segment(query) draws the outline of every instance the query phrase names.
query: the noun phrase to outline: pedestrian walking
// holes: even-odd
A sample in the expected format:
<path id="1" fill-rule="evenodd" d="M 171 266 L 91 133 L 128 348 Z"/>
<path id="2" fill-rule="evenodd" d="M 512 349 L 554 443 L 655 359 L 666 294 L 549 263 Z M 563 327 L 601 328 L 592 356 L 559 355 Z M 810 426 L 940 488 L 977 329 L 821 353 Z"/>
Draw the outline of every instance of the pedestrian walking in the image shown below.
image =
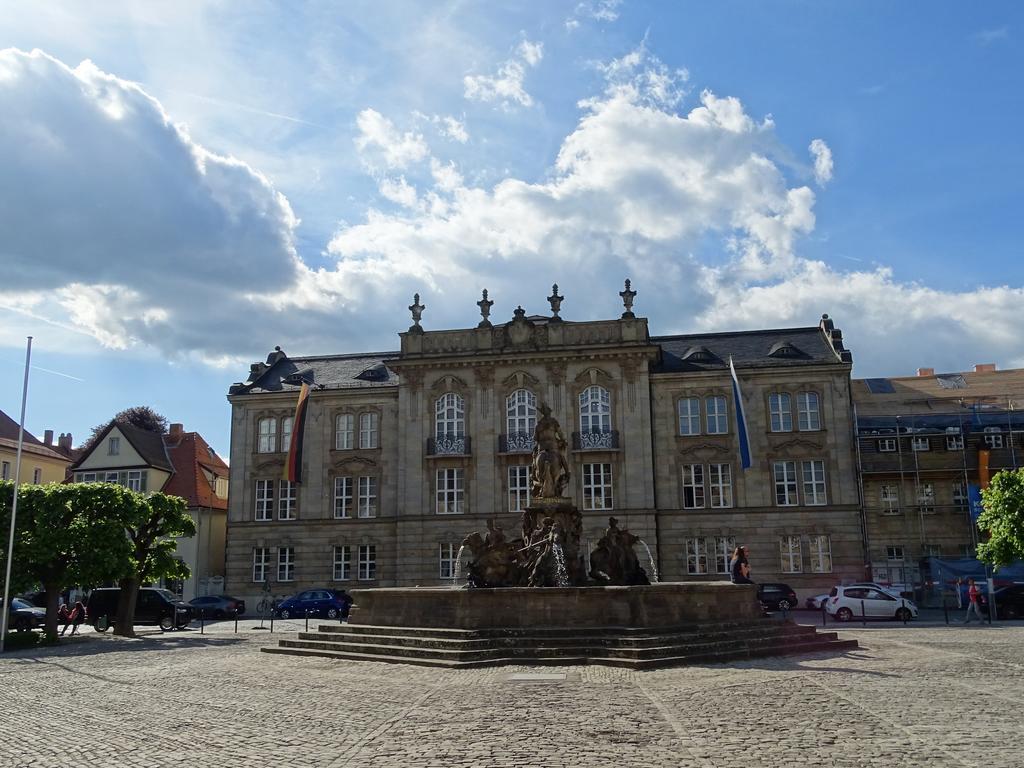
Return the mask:
<path id="1" fill-rule="evenodd" d="M 964 624 L 969 624 L 972 617 L 972 611 L 976 615 L 980 623 L 984 623 L 980 609 L 981 593 L 972 577 L 968 581 L 968 595 L 969 601 Z"/>
<path id="2" fill-rule="evenodd" d="M 754 582 L 749 578 L 750 570 L 748 555 L 749 549 L 745 546 L 737 546 L 730 561 L 730 578 L 733 584 L 753 584 Z"/>
<path id="3" fill-rule="evenodd" d="M 957 609 L 962 609 L 963 605 L 962 578 L 958 576 L 955 582 L 955 588 L 957 604 Z"/>
<path id="4" fill-rule="evenodd" d="M 71 623 L 71 612 L 66 602 L 62 602 L 57 613 L 58 621 L 63 623 L 63 626 L 59 634 L 63 636 Z"/>
<path id="5" fill-rule="evenodd" d="M 81 601 L 77 601 L 72 609 L 70 618 L 72 625 L 72 630 L 71 635 L 73 635 L 77 632 L 79 625 L 85 621 L 86 617 L 86 609 L 84 605 Z"/>

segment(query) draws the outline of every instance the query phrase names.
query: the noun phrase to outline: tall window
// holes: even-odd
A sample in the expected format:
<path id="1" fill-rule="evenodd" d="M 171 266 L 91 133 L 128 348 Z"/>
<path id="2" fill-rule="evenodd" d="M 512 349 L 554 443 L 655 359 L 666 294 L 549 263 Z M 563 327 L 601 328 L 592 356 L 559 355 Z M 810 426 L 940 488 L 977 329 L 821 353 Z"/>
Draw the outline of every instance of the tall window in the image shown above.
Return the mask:
<path id="1" fill-rule="evenodd" d="M 926 437 L 913 437 L 911 440 L 911 446 L 913 451 L 917 452 L 930 451 L 930 440 Z"/>
<path id="2" fill-rule="evenodd" d="M 358 517 L 363 518 L 371 518 L 376 517 L 377 505 L 377 478 L 372 476 L 362 476 L 358 478 Z"/>
<path id="3" fill-rule="evenodd" d="M 253 565 L 252 578 L 253 582 L 261 583 L 266 581 L 269 558 L 269 552 L 267 547 L 255 547 L 253 550 Z"/>
<path id="4" fill-rule="evenodd" d="M 714 537 L 700 537 L 688 538 L 685 543 L 688 574 L 729 573 L 729 564 L 732 553 L 736 546 L 734 537 L 728 536 L 716 536 Z"/>
<path id="5" fill-rule="evenodd" d="M 147 480 L 147 470 L 129 470 L 126 474 L 125 486 L 130 490 L 141 492 L 146 490 Z"/>
<path id="6" fill-rule="evenodd" d="M 954 451 L 963 450 L 964 446 L 964 439 L 962 434 L 957 433 L 955 434 L 947 434 L 945 439 L 947 451 Z"/>
<path id="7" fill-rule="evenodd" d="M 532 435 L 536 425 L 536 396 L 529 389 L 517 389 L 506 398 L 506 434 L 521 434 Z"/>
<path id="8" fill-rule="evenodd" d="M 1000 449 L 1004 446 L 1002 431 L 1000 427 L 984 427 L 984 441 L 987 448 L 992 449 Z"/>
<path id="9" fill-rule="evenodd" d="M 585 510 L 609 510 L 613 508 L 612 478 L 612 468 L 610 463 L 599 463 L 595 464 L 583 464 L 582 480 L 583 504 Z"/>
<path id="10" fill-rule="evenodd" d="M 770 393 L 769 398 L 770 428 L 772 432 L 787 432 L 792 431 L 793 427 L 792 421 L 791 400 L 790 395 L 786 393 Z"/>
<path id="11" fill-rule="evenodd" d="M 802 461 L 804 505 L 826 505 L 825 465 L 823 460 Z"/>
<path id="12" fill-rule="evenodd" d="M 449 436 L 458 437 L 465 437 L 464 398 L 457 393 L 449 392 L 437 399 L 435 406 L 435 437 L 439 439 Z"/>
<path id="13" fill-rule="evenodd" d="M 40 484 L 42 480 L 42 469 L 36 466 L 33 470 L 33 484 Z"/>
<path id="14" fill-rule="evenodd" d="M 780 542 L 781 571 L 784 573 L 801 573 L 803 570 L 802 566 L 801 547 L 801 539 L 799 535 L 781 537 Z"/>
<path id="15" fill-rule="evenodd" d="M 678 411 L 679 433 L 682 436 L 691 436 L 700 434 L 700 402 L 699 398 L 683 398 L 678 401 L 677 407 Z"/>
<path id="16" fill-rule="evenodd" d="M 710 396 L 705 399 L 706 418 L 707 434 L 726 434 L 728 430 L 727 402 L 725 396 Z"/>
<path id="17" fill-rule="evenodd" d="M 898 485 L 892 484 L 883 484 L 880 488 L 880 502 L 883 512 L 887 514 L 895 514 L 899 512 L 900 506 Z"/>
<path id="18" fill-rule="evenodd" d="M 776 504 L 780 506 L 798 505 L 796 469 L 796 462 L 788 461 L 778 461 L 773 463 Z"/>
<path id="19" fill-rule="evenodd" d="M 735 538 L 730 536 L 719 536 L 711 539 L 712 548 L 714 553 L 716 573 L 725 574 L 731 573 L 729 565 L 733 551 L 735 550 L 736 544 Z"/>
<path id="20" fill-rule="evenodd" d="M 119 455 L 120 451 L 120 437 L 110 437 L 108 440 L 108 455 L 114 456 Z"/>
<path id="21" fill-rule="evenodd" d="M 705 504 L 705 498 L 703 464 L 683 464 L 682 470 L 683 507 L 688 509 L 703 508 Z"/>
<path id="22" fill-rule="evenodd" d="M 464 471 L 460 468 L 437 469 L 436 478 L 436 514 L 460 514 L 464 512 Z"/>
<path id="23" fill-rule="evenodd" d="M 509 501 L 508 508 L 509 512 L 520 512 L 528 506 L 530 501 L 529 467 L 524 465 L 514 465 L 508 467 L 508 495 Z"/>
<path id="24" fill-rule="evenodd" d="M 695 537 L 686 539 L 687 573 L 696 575 L 708 573 L 708 563 L 707 540 L 700 537 Z"/>
<path id="25" fill-rule="evenodd" d="M 256 480 L 255 497 L 255 510 L 254 519 L 258 521 L 267 521 L 272 519 L 274 498 L 274 480 Z"/>
<path id="26" fill-rule="evenodd" d="M 281 436 L 280 451 L 285 452 L 289 451 L 291 447 L 291 437 L 293 429 L 294 417 L 289 416 L 281 419 Z"/>
<path id="27" fill-rule="evenodd" d="M 963 482 L 953 482 L 952 495 L 954 505 L 961 509 L 968 507 L 968 499 L 966 487 Z"/>
<path id="28" fill-rule="evenodd" d="M 580 418 L 580 432 L 593 432 L 606 433 L 611 431 L 611 412 L 610 395 L 608 391 L 599 385 L 592 385 L 583 390 L 579 396 Z"/>
<path id="29" fill-rule="evenodd" d="M 343 519 L 351 517 L 353 502 L 353 484 L 354 478 L 347 476 L 342 476 L 334 478 L 334 519 Z"/>
<path id="30" fill-rule="evenodd" d="M 455 569 L 457 553 L 457 549 L 455 545 L 451 543 L 439 543 L 439 578 L 444 579 L 451 579 L 455 578 Z"/>
<path id="31" fill-rule="evenodd" d="M 292 520 L 296 518 L 297 500 L 297 484 L 283 480 L 279 484 L 279 493 L 278 516 L 280 520 Z"/>
<path id="32" fill-rule="evenodd" d="M 819 398 L 817 394 L 813 392 L 802 392 L 797 395 L 798 423 L 798 429 L 801 431 L 815 431 L 820 430 L 820 419 Z"/>
<path id="33" fill-rule="evenodd" d="M 375 545 L 360 545 L 358 551 L 358 580 L 373 580 L 377 578 L 376 571 L 376 549 Z"/>
<path id="34" fill-rule="evenodd" d="M 341 414 L 336 417 L 335 434 L 335 450 L 351 450 L 354 446 L 354 416 L 351 414 Z"/>
<path id="35" fill-rule="evenodd" d="M 276 436 L 277 420 L 273 417 L 265 417 L 258 420 L 258 442 L 257 451 L 260 453 L 272 453 L 276 451 Z"/>
<path id="36" fill-rule="evenodd" d="M 333 546 L 333 581 L 345 581 L 351 579 L 351 547 L 347 545 Z"/>
<path id="37" fill-rule="evenodd" d="M 379 417 L 378 413 L 368 412 L 360 414 L 359 421 L 360 426 L 359 439 L 359 445 L 360 449 L 374 449 L 378 447 L 379 443 Z"/>
<path id="38" fill-rule="evenodd" d="M 830 537 L 827 535 L 809 535 L 810 571 L 816 573 L 827 573 L 832 571 L 832 560 L 830 544 Z"/>
<path id="39" fill-rule="evenodd" d="M 295 552 L 294 547 L 282 547 L 278 549 L 278 573 L 277 580 L 280 582 L 289 582 L 294 580 L 295 574 Z"/>
<path id="40" fill-rule="evenodd" d="M 709 471 L 710 503 L 711 508 L 727 508 L 733 506 L 732 493 L 731 466 L 727 464 L 711 464 L 707 467 Z"/>
<path id="41" fill-rule="evenodd" d="M 3 461 L 0 465 L 0 480 L 6 481 L 11 479 L 11 465 L 9 461 Z M 84 479 L 81 481 L 85 482 Z"/>
<path id="42" fill-rule="evenodd" d="M 931 483 L 920 483 L 917 489 L 917 501 L 920 513 L 934 513 L 935 509 L 935 500 L 934 485 Z"/>

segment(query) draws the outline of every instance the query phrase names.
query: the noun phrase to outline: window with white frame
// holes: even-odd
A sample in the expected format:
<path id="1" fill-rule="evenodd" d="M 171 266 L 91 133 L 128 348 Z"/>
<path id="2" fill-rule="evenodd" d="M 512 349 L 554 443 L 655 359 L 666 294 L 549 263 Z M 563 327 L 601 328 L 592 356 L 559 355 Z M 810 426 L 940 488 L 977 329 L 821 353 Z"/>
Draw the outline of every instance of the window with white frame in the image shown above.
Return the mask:
<path id="1" fill-rule="evenodd" d="M 296 519 L 297 502 L 297 484 L 285 480 L 279 481 L 278 516 L 278 520 L 292 520 Z"/>
<path id="2" fill-rule="evenodd" d="M 129 470 L 126 474 L 126 487 L 130 490 L 141 492 L 146 490 L 147 470 Z"/>
<path id="3" fill-rule="evenodd" d="M 802 461 L 803 483 L 803 500 L 805 505 L 823 505 L 827 503 L 826 498 L 825 466 L 823 460 Z"/>
<path id="4" fill-rule="evenodd" d="M 351 414 L 340 414 L 336 416 L 335 431 L 335 450 L 351 450 L 354 446 L 354 416 Z"/>
<path id="5" fill-rule="evenodd" d="M 456 575 L 455 572 L 457 552 L 457 547 L 451 543 L 439 543 L 439 578 L 444 579 L 454 579 Z"/>
<path id="6" fill-rule="evenodd" d="M 582 468 L 582 482 L 583 504 L 585 510 L 609 510 L 613 508 L 612 478 L 612 467 L 610 463 L 595 463 L 593 464 L 584 464 Z"/>
<path id="7" fill-rule="evenodd" d="M 371 518 L 376 517 L 377 509 L 377 478 L 373 476 L 360 476 L 358 479 L 358 517 L 363 518 Z"/>
<path id="8" fill-rule="evenodd" d="M 358 553 L 358 579 L 363 581 L 370 580 L 375 580 L 377 576 L 376 551 L 375 545 L 369 545 L 365 544 L 359 546 Z"/>
<path id="9" fill-rule="evenodd" d="M 901 545 L 886 545 L 886 559 L 891 562 L 904 562 L 904 547 Z"/>
<path id="10" fill-rule="evenodd" d="M 449 392 L 439 397 L 435 404 L 435 438 L 440 439 L 447 437 L 461 438 L 465 436 L 465 415 L 464 398 L 457 393 Z"/>
<path id="11" fill-rule="evenodd" d="M 346 519 L 352 516 L 354 490 L 354 478 L 349 476 L 338 476 L 334 478 L 334 519 Z"/>
<path id="12" fill-rule="evenodd" d="M 898 513 L 900 509 L 899 490 L 899 486 L 895 484 L 882 484 L 880 487 L 880 504 L 884 514 L 894 514 Z"/>
<path id="13" fill-rule="evenodd" d="M 962 482 L 954 482 L 952 486 L 952 496 L 954 505 L 960 508 L 965 508 L 969 505 L 966 484 Z"/>
<path id="14" fill-rule="evenodd" d="M 346 581 L 351 579 L 351 547 L 347 545 L 335 545 L 333 548 L 333 581 Z"/>
<path id="15" fill-rule="evenodd" d="M 917 504 L 921 513 L 934 513 L 935 509 L 935 496 L 933 483 L 920 483 L 917 488 Z"/>
<path id="16" fill-rule="evenodd" d="M 700 398 L 682 398 L 677 402 L 678 420 L 678 427 L 680 436 L 692 436 L 701 434 L 700 425 Z"/>
<path id="17" fill-rule="evenodd" d="M 715 572 L 721 574 L 729 574 L 732 554 L 736 547 L 736 541 L 734 537 L 730 536 L 718 536 L 710 539 L 711 548 L 713 552 L 715 561 Z"/>
<path id="18" fill-rule="evenodd" d="M 704 574 L 708 574 L 708 563 L 707 538 L 695 537 L 686 539 L 686 549 L 687 573 L 695 575 Z"/>
<path id="19" fill-rule="evenodd" d="M 97 481 L 97 477 L 96 473 L 92 472 L 82 473 L 79 476 L 79 482 L 88 483 Z"/>
<path id="20" fill-rule="evenodd" d="M 281 433 L 280 452 L 287 452 L 291 450 L 291 439 L 294 421 L 294 417 L 290 416 L 281 419 Z"/>
<path id="21" fill-rule="evenodd" d="M 817 431 L 821 429 L 819 400 L 818 394 L 813 392 L 802 392 L 797 394 L 798 429 L 801 431 Z"/>
<path id="22" fill-rule="evenodd" d="M 808 537 L 809 546 L 810 568 L 811 572 L 818 573 L 828 573 L 832 571 L 832 561 L 830 539 L 829 535 L 815 534 Z"/>
<path id="23" fill-rule="evenodd" d="M 104 482 L 116 484 L 121 484 L 119 472 L 115 471 L 104 473 Z"/>
<path id="24" fill-rule="evenodd" d="M 769 398 L 770 430 L 773 432 L 787 432 L 792 431 L 793 427 L 792 420 L 791 399 L 789 393 L 770 393 Z"/>
<path id="25" fill-rule="evenodd" d="M 878 452 L 897 452 L 897 443 L 895 438 L 882 438 L 877 441 L 877 448 Z"/>
<path id="26" fill-rule="evenodd" d="M 274 480 L 255 480 L 255 508 L 254 519 L 257 521 L 267 521 L 271 520 L 273 515 L 274 495 Z"/>
<path id="27" fill-rule="evenodd" d="M 460 468 L 437 469 L 436 476 L 436 514 L 460 514 L 464 512 L 464 470 Z"/>
<path id="28" fill-rule="evenodd" d="M 120 437 L 109 437 L 108 440 L 108 455 L 115 456 L 120 454 Z"/>
<path id="29" fill-rule="evenodd" d="M 513 465 L 508 467 L 508 512 L 521 512 L 530 504 L 530 490 L 529 465 Z"/>
<path id="30" fill-rule="evenodd" d="M 731 464 L 708 464 L 709 476 L 710 504 L 711 508 L 728 508 L 733 506 L 731 468 Z"/>
<path id="31" fill-rule="evenodd" d="M 294 580 L 295 576 L 295 551 L 294 547 L 280 547 L 278 550 L 278 570 L 277 581 L 282 582 L 290 582 Z"/>
<path id="32" fill-rule="evenodd" d="M 705 508 L 704 468 L 702 464 L 684 464 L 681 469 L 682 475 L 683 507 L 687 509 Z"/>
<path id="33" fill-rule="evenodd" d="M 964 449 L 964 439 L 962 433 L 961 435 L 958 430 L 957 433 L 947 433 L 945 440 L 946 450 L 949 451 L 956 451 Z"/>
<path id="34" fill-rule="evenodd" d="M 705 398 L 705 413 L 707 434 L 728 434 L 728 422 L 727 401 L 724 396 L 710 396 Z"/>
<path id="35" fill-rule="evenodd" d="M 1000 427 L 984 427 L 984 441 L 987 448 L 992 449 L 999 449 L 1004 447 L 1004 441 L 1002 431 Z"/>
<path id="36" fill-rule="evenodd" d="M 796 469 L 796 462 L 790 461 L 775 461 L 773 467 L 776 505 L 781 506 L 790 506 L 798 504 Z"/>
<path id="37" fill-rule="evenodd" d="M 527 389 L 517 389 L 506 397 L 506 434 L 519 434 L 532 435 L 536 426 L 537 416 L 536 397 L 534 393 Z"/>
<path id="38" fill-rule="evenodd" d="M 606 433 L 611 431 L 611 404 L 609 391 L 598 385 L 592 385 L 583 390 L 579 396 L 580 432 Z"/>
<path id="39" fill-rule="evenodd" d="M 255 547 L 253 550 L 253 558 L 252 581 L 258 583 L 266 582 L 269 560 L 269 550 L 265 547 Z"/>
<path id="40" fill-rule="evenodd" d="M 913 451 L 920 452 L 930 451 L 931 445 L 928 437 L 913 437 L 911 440 L 911 446 Z"/>
<path id="41" fill-rule="evenodd" d="M 379 445 L 379 414 L 372 412 L 366 412 L 359 415 L 359 445 L 360 449 L 376 449 Z"/>
<path id="42" fill-rule="evenodd" d="M 33 470 L 33 484 L 40 484 L 42 480 L 42 468 L 36 466 Z"/>
<path id="43" fill-rule="evenodd" d="M 265 417 L 258 420 L 258 440 L 257 451 L 260 453 L 272 453 L 276 452 L 276 438 L 277 420 L 273 417 Z"/>
<path id="44" fill-rule="evenodd" d="M 801 545 L 801 537 L 798 535 L 788 535 L 780 537 L 780 550 L 781 572 L 786 573 L 803 573 Z"/>

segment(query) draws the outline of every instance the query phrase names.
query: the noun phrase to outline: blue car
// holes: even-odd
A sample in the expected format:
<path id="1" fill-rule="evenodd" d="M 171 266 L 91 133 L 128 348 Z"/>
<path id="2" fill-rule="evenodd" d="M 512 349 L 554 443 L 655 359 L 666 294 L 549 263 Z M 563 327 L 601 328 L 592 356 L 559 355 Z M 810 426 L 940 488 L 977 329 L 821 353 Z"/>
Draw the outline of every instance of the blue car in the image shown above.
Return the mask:
<path id="1" fill-rule="evenodd" d="M 315 589 L 302 592 L 286 599 L 279 604 L 274 611 L 275 616 L 282 619 L 311 617 L 315 616 L 330 619 L 347 618 L 352 601 L 351 597 L 342 590 L 324 589 Z"/>

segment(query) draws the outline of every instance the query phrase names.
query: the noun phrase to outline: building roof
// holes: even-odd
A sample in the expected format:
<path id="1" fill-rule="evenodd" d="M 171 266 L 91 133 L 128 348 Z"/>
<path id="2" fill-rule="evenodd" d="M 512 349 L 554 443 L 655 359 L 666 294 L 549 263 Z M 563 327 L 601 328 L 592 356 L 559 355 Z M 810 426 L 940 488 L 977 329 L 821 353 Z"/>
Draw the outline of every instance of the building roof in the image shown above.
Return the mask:
<path id="1" fill-rule="evenodd" d="M 229 471 L 229 467 L 197 432 L 180 432 L 164 435 L 164 442 L 175 471 L 163 489 L 165 493 L 185 498 L 190 506 L 227 510 L 227 499 L 218 497 L 214 491 L 214 486 L 207 480 L 204 469 L 216 476 L 227 478 Z"/>
<path id="2" fill-rule="evenodd" d="M 936 375 L 863 379 L 852 379 L 852 395 L 860 416 L 956 412 L 983 406 L 982 410 L 996 409 L 1024 411 L 1024 369 L 996 371 L 940 373 Z"/>
<path id="3" fill-rule="evenodd" d="M 88 450 L 82 451 L 76 460 L 71 464 L 70 469 L 77 469 L 80 465 L 103 441 L 112 429 L 116 426 L 148 466 L 172 472 L 174 468 L 165 448 L 162 435 L 158 433 L 136 427 L 130 424 L 111 421 L 97 437 L 91 441 Z"/>
<path id="4" fill-rule="evenodd" d="M 398 375 L 386 367 L 386 360 L 398 357 L 399 352 L 386 352 L 289 358 L 282 355 L 274 361 L 252 382 L 231 386 L 231 394 L 282 392 L 297 392 L 304 381 L 316 389 L 345 389 L 391 387 L 398 386 Z"/>
<path id="5" fill-rule="evenodd" d="M 652 337 L 650 341 L 662 348 L 661 360 L 652 367 L 651 373 L 695 372 L 713 370 L 727 370 L 730 356 L 737 369 L 793 367 L 812 365 L 836 364 L 844 361 L 841 354 L 836 352 L 820 326 L 794 328 Z"/>
<path id="6" fill-rule="evenodd" d="M 67 462 L 69 458 L 53 446 L 46 446 L 27 430 L 23 431 L 23 452 L 35 455 Z M 19 424 L 0 409 L 0 446 L 7 447 L 16 452 L 19 432 Z"/>

